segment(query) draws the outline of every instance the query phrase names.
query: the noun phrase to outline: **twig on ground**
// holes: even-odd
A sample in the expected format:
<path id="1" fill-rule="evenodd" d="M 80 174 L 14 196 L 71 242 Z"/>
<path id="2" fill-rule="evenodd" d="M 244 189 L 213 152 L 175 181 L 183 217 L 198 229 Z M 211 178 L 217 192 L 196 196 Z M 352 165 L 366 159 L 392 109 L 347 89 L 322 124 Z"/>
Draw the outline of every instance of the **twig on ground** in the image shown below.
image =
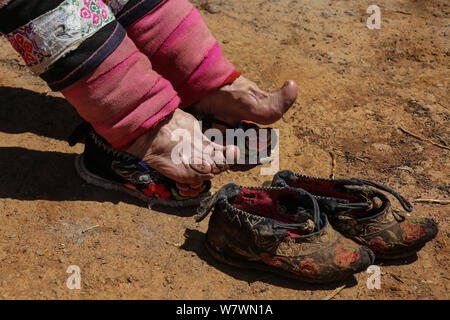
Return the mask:
<path id="1" fill-rule="evenodd" d="M 445 149 L 450 150 L 450 147 L 443 145 L 431 140 L 431 139 L 426 138 L 411 132 L 401 127 L 398 127 L 401 131 L 412 136 L 417 139 L 423 141 L 428 142 L 438 147 Z"/>
<path id="2" fill-rule="evenodd" d="M 92 226 L 85 229 L 81 231 L 81 233 L 85 233 L 89 231 L 99 227 L 99 225 L 94 225 L 96 226 Z"/>
<path id="3" fill-rule="evenodd" d="M 367 163 L 367 159 L 364 159 L 364 158 L 352 155 L 348 152 L 344 152 L 339 150 L 334 149 L 336 148 L 331 148 L 327 150 L 329 151 L 327 152 L 332 152 L 336 155 L 344 157 L 348 160 L 348 159 L 353 160 L 358 160 L 362 162 Z"/>
<path id="4" fill-rule="evenodd" d="M 414 170 L 412 168 L 405 166 L 390 166 L 392 167 L 388 167 L 384 169 L 382 169 L 382 172 L 393 170 L 401 170 L 406 171 L 412 174 L 414 173 Z"/>
<path id="5" fill-rule="evenodd" d="M 343 285 L 343 286 L 337 288 L 332 292 L 330 294 L 323 298 L 323 300 L 331 300 L 333 298 L 343 290 L 346 286 L 347 285 Z"/>
<path id="6" fill-rule="evenodd" d="M 450 200 L 431 199 L 423 199 L 419 198 L 419 199 L 412 200 L 415 202 L 426 203 L 433 203 L 447 205 L 445 204 L 450 204 Z"/>
<path id="7" fill-rule="evenodd" d="M 396 275 L 392 273 L 386 272 L 386 274 L 390 276 L 397 281 L 401 283 L 405 283 L 404 282 L 401 278 Z"/>
<path id="8" fill-rule="evenodd" d="M 393 11 L 400 14 L 409 15 L 413 15 L 411 13 L 403 11 L 397 10 L 398 11 Z"/>

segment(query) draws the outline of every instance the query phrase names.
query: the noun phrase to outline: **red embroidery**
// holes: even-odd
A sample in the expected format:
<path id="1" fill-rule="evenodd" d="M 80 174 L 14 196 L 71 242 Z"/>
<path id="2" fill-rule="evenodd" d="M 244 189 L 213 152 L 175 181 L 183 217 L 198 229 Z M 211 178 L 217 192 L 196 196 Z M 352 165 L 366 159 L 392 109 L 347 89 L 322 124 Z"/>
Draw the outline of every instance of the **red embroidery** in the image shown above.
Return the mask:
<path id="1" fill-rule="evenodd" d="M 145 189 L 141 191 L 143 192 L 149 196 L 151 196 L 157 198 L 170 199 L 171 197 L 171 193 L 165 189 L 165 186 L 161 184 L 150 183 L 148 189 Z"/>
<path id="2" fill-rule="evenodd" d="M 8 37 L 8 38 L 11 43 L 13 47 L 22 57 L 28 66 L 36 62 L 36 58 L 33 55 L 33 47 L 32 43 L 25 39 L 22 35 L 18 34 L 17 34 L 13 37 Z"/>

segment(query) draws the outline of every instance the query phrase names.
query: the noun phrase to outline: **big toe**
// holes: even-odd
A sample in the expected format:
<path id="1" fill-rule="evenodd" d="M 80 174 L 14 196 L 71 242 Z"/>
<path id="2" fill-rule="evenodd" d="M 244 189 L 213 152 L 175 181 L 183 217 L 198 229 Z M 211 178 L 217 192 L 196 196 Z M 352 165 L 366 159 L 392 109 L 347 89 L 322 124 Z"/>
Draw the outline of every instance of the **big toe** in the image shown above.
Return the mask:
<path id="1" fill-rule="evenodd" d="M 266 96 L 266 99 L 259 100 L 260 105 L 255 107 L 255 113 L 259 116 L 255 120 L 259 123 L 267 125 L 271 124 L 279 120 L 289 109 L 293 105 L 297 98 L 298 94 L 298 87 L 294 80 L 290 80 L 285 82 L 283 86 L 278 90 Z"/>
<path id="2" fill-rule="evenodd" d="M 206 161 L 202 160 L 201 163 L 197 163 L 195 162 L 190 164 L 190 168 L 191 168 L 201 175 L 207 175 L 213 173 L 213 165 L 212 165 Z"/>
<path id="3" fill-rule="evenodd" d="M 238 147 L 234 145 L 227 145 L 225 149 L 226 161 L 227 164 L 233 164 L 237 163 L 237 162 L 240 157 L 240 152 L 239 147 Z"/>
<path id="4" fill-rule="evenodd" d="M 285 112 L 293 105 L 296 100 L 298 96 L 298 87 L 294 80 L 289 80 L 284 83 L 284 84 L 280 90 L 281 98 L 283 105 L 284 109 L 283 111 Z"/>
<path id="5" fill-rule="evenodd" d="M 240 151 L 238 147 L 233 145 L 228 145 L 224 146 L 211 142 L 208 147 L 204 149 L 203 157 L 204 161 L 208 163 L 212 174 L 218 174 L 228 169 L 230 164 L 235 164 L 239 158 L 240 154 Z"/>

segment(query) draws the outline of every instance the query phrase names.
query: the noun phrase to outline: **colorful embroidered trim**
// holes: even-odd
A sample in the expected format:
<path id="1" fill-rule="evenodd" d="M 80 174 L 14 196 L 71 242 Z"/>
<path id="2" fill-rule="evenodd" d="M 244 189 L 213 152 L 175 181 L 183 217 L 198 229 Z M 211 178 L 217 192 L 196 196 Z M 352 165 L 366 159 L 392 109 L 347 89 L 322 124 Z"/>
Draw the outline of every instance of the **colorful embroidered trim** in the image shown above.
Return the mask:
<path id="1" fill-rule="evenodd" d="M 21 55 L 32 72 L 39 75 L 46 71 L 52 64 L 69 52 L 74 50 L 86 39 L 93 35 L 101 28 L 107 24 L 115 20 L 114 14 L 109 7 L 104 4 L 101 0 L 66 0 L 56 8 L 37 18 L 25 25 L 6 35 L 8 39 L 17 52 Z"/>
<path id="2" fill-rule="evenodd" d="M 95 69 L 117 49 L 123 41 L 126 35 L 126 31 L 117 21 L 113 21 L 102 28 L 93 35 L 87 39 L 75 50 L 71 51 L 54 63 L 50 69 L 40 75 L 41 78 L 45 80 L 53 91 L 60 91 L 68 87 Z"/>

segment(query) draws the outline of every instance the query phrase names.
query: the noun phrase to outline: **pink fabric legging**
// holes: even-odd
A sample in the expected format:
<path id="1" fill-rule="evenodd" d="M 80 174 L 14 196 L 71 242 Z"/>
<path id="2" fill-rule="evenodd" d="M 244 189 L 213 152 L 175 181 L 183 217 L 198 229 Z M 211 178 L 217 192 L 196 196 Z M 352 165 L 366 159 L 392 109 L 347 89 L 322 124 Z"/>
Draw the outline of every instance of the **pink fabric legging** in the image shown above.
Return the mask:
<path id="1" fill-rule="evenodd" d="M 150 129 L 160 120 L 175 110 L 180 105 L 180 99 L 170 83 L 154 71 L 148 58 L 138 50 L 132 41 L 127 36 L 122 43 L 96 70 L 77 82 L 73 85 L 61 91 L 65 97 L 77 110 L 84 119 L 92 124 L 95 130 L 112 144 L 116 148 L 124 148 L 141 135 Z"/>
<path id="2" fill-rule="evenodd" d="M 149 130 L 162 119 L 181 105 L 188 106 L 200 100 L 209 92 L 235 80 L 241 74 L 223 57 L 220 47 L 204 23 L 198 11 L 187 0 L 168 0 L 126 29 L 128 34 L 122 43 L 97 69 L 61 92 L 86 121 L 90 122 L 98 133 L 111 143 L 115 148 L 124 149 L 137 138 Z"/>
<path id="3" fill-rule="evenodd" d="M 188 106 L 200 100 L 209 92 L 227 83 L 233 82 L 240 74 L 227 59 L 223 57 L 220 46 L 205 24 L 200 14 L 188 0 L 167 0 L 151 12 L 126 29 L 128 34 L 141 51 L 149 57 L 154 69 L 170 81 L 181 98 L 183 106 Z"/>

